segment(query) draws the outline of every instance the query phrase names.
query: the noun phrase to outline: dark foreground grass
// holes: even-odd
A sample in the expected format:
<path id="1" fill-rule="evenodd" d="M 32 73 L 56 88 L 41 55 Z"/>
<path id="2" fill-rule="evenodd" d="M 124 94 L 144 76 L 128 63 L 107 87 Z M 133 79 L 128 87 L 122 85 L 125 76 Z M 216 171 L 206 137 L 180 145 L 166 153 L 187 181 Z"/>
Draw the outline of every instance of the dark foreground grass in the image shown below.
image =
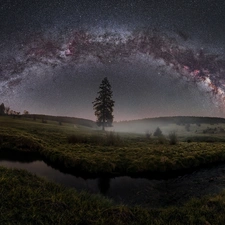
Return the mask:
<path id="1" fill-rule="evenodd" d="M 134 207 L 130 207 L 123 205 L 118 205 L 109 200 L 97 195 L 93 195 L 83 192 L 79 193 L 75 190 L 71 189 L 55 184 L 24 171 L 8 169 L 0 167 L 0 225 L 11 224 L 23 225 L 30 224 L 66 224 L 70 225 L 77 224 L 98 225 L 105 224 L 109 225 L 113 224 L 118 225 L 123 224 L 140 225 L 144 224 L 149 225 L 153 224 L 158 225 L 166 224 L 177 225 L 193 224 L 204 225 L 209 224 L 220 225 L 225 223 L 225 192 L 214 196 L 210 196 L 199 199 L 194 199 L 182 206 L 178 207 L 171 207 L 159 209 L 149 209 L 138 206 Z"/>
<path id="2" fill-rule="evenodd" d="M 0 117 L 0 152 L 8 152 L 13 150 L 20 152 L 38 152 L 50 164 L 76 172 L 78 174 L 83 174 L 98 175 L 102 174 L 115 175 L 135 175 L 146 174 L 170 172 L 192 169 L 214 163 L 225 162 L 225 142 L 204 142 L 204 138 L 201 142 L 179 142 L 172 145 L 165 137 L 162 144 L 157 138 L 153 139 L 146 139 L 145 135 L 117 134 L 98 131 L 83 127 L 75 127 L 71 124 L 65 124 L 61 127 L 54 121 L 46 124 L 36 121 L 21 119 L 14 119 L 6 117 Z"/>

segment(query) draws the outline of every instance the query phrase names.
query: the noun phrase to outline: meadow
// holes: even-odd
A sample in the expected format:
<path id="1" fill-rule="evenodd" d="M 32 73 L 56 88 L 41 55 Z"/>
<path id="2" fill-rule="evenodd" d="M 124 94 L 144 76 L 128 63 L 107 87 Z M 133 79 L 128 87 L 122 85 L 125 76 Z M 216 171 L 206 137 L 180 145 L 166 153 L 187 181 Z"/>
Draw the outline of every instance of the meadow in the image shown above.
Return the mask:
<path id="1" fill-rule="evenodd" d="M 103 175 L 113 176 L 117 175 L 146 176 L 150 176 L 159 173 L 173 173 L 177 171 L 184 171 L 225 161 L 225 135 L 222 133 L 209 134 L 205 132 L 213 130 L 219 126 L 221 130 L 224 125 L 196 125 L 191 127 L 191 131 L 187 131 L 181 127 L 162 127 L 162 130 L 168 133 L 170 131 L 165 129 L 176 130 L 177 143 L 171 143 L 168 135 L 158 137 L 148 136 L 143 132 L 142 134 L 122 132 L 118 133 L 112 131 L 104 132 L 95 128 L 67 123 L 60 124 L 56 121 L 47 121 L 47 123 L 42 123 L 40 119 L 34 121 L 30 118 L 14 118 L 6 116 L 0 118 L 0 123 L 1 127 L 0 134 L 0 152 L 12 151 L 32 153 L 37 153 L 50 163 L 62 168 L 70 170 L 78 174 L 83 174 L 89 176 L 96 176 Z M 195 132 L 198 128 L 198 133 Z"/>
<path id="2" fill-rule="evenodd" d="M 79 174 L 86 174 L 90 176 L 105 175 L 112 176 L 124 174 L 138 176 L 161 173 L 171 173 L 219 163 L 225 161 L 225 146 L 223 134 L 223 124 L 211 124 L 191 125 L 189 132 L 183 127 L 177 125 L 161 127 L 164 133 L 176 130 L 177 143 L 171 143 L 168 135 L 154 137 L 145 133 L 140 134 L 130 133 L 102 132 L 94 127 L 77 124 L 53 121 L 32 120 L 31 118 L 14 118 L 5 116 L 0 118 L 0 153 L 8 152 L 13 153 L 29 154 L 38 153 L 43 158 L 53 164 L 66 168 Z M 137 206 L 133 207 L 116 203 L 99 195 L 92 195 L 88 193 L 81 192 L 58 185 L 21 170 L 7 169 L 0 166 L 0 224 L 157 224 L 224 224 L 225 218 L 225 192 L 216 195 L 190 200 L 181 206 L 172 206 L 156 209 Z"/>

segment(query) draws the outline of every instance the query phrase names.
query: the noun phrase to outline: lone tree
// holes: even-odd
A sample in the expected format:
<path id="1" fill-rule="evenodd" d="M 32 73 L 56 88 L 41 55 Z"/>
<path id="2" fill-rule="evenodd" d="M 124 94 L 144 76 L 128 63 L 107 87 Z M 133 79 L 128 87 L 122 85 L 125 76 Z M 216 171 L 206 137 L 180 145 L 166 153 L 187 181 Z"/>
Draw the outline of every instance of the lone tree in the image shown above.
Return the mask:
<path id="1" fill-rule="evenodd" d="M 102 130 L 105 130 L 105 127 L 109 127 L 112 126 L 113 118 L 112 112 L 113 112 L 114 103 L 115 103 L 112 99 L 112 93 L 111 86 L 106 76 L 102 81 L 99 87 L 98 97 L 96 98 L 94 102 L 92 102 L 93 106 L 94 111 L 95 109 L 95 114 L 97 118 L 97 124 L 98 126 L 102 126 Z"/>
<path id="2" fill-rule="evenodd" d="M 154 133 L 154 136 L 158 137 L 162 136 L 162 132 L 160 128 L 158 126 Z"/>

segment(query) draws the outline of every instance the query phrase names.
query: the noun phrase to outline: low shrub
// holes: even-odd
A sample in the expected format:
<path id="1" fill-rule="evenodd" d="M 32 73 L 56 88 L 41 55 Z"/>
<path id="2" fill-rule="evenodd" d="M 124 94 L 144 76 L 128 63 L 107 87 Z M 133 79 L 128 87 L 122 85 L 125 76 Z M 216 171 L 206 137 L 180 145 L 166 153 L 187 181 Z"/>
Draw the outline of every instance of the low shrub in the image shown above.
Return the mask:
<path id="1" fill-rule="evenodd" d="M 177 135 L 175 131 L 171 132 L 170 131 L 168 138 L 169 136 L 169 143 L 172 145 L 176 145 L 178 143 L 178 139 Z"/>
<path id="2" fill-rule="evenodd" d="M 160 128 L 158 127 L 157 127 L 154 133 L 154 136 L 158 137 L 162 136 L 162 132 Z"/>
<path id="3" fill-rule="evenodd" d="M 121 144 L 122 142 L 122 140 L 118 134 L 115 134 L 115 132 L 106 132 L 106 134 L 105 135 L 95 134 L 87 136 L 77 135 L 71 135 L 67 138 L 68 142 L 68 143 L 73 144 L 81 143 L 86 144 L 92 144 L 108 146 L 117 146 Z"/>
<path id="4" fill-rule="evenodd" d="M 116 146 L 121 144 L 122 142 L 122 140 L 118 134 L 114 134 L 116 133 L 111 131 L 109 132 L 108 133 L 107 131 L 106 136 L 104 141 L 105 145 L 110 146 Z"/>
<path id="5" fill-rule="evenodd" d="M 73 134 L 75 135 L 71 135 L 67 138 L 68 142 L 68 143 L 72 144 L 83 143 L 88 143 L 88 140 L 86 136 L 77 135 Z"/>

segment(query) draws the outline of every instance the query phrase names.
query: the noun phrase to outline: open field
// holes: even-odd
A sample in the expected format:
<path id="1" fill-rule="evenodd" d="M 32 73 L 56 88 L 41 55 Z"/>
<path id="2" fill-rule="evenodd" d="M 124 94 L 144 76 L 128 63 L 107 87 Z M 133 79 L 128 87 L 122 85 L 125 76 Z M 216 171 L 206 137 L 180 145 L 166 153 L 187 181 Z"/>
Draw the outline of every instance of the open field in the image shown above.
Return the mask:
<path id="1" fill-rule="evenodd" d="M 22 118 L 0 117 L 0 123 L 1 127 L 0 134 L 0 151 L 17 151 L 36 152 L 40 153 L 42 157 L 51 163 L 78 173 L 93 175 L 99 175 L 103 174 L 112 175 L 145 175 L 157 173 L 179 171 L 195 168 L 225 161 L 225 142 L 224 124 L 211 124 L 191 125 L 188 132 L 185 127 L 175 125 L 168 127 L 162 125 L 162 131 L 166 130 L 169 134 L 169 129 L 176 130 L 178 138 L 178 143 L 171 145 L 166 135 L 162 137 L 153 137 L 147 138 L 145 134 L 124 133 L 104 132 L 85 126 L 67 123 L 59 125 L 58 121 L 47 121 L 47 123 L 42 123 L 40 119 L 34 121 L 30 118 Z M 181 130 L 174 129 L 178 127 Z"/>
<path id="2" fill-rule="evenodd" d="M 7 152 L 18 152 L 22 154 L 37 153 L 47 161 L 60 167 L 66 168 L 79 174 L 100 175 L 139 175 L 162 172 L 171 172 L 204 166 L 214 163 L 225 162 L 225 136 L 223 132 L 225 127 L 223 123 L 212 123 L 191 124 L 188 130 L 185 125 L 172 124 L 168 125 L 158 123 L 165 136 L 159 137 L 147 136 L 143 128 L 143 134 L 104 132 L 82 124 L 64 123 L 60 125 L 58 121 L 50 120 L 43 123 L 41 119 L 23 118 L 0 117 L 0 153 Z M 124 205 L 119 205 L 101 196 L 88 194 L 83 192 L 79 193 L 74 190 L 57 185 L 24 171 L 8 169 L 0 167 L 0 184 L 1 188 L 0 195 L 0 224 L 157 224 L 224 224 L 225 218 L 225 192 L 216 195 L 204 197 L 200 199 L 192 199 L 181 206 L 173 206 L 156 209 L 149 209 L 138 206 L 133 207 Z M 178 143 L 171 145 L 167 135 L 171 131 L 177 131 Z"/>
<path id="3" fill-rule="evenodd" d="M 1 188 L 0 197 L 0 224 L 70 224 L 99 224 L 135 224 L 140 225 L 144 224 L 148 225 L 174 224 L 180 225 L 191 224 L 196 224 L 201 225 L 210 224 L 219 225 L 224 224 L 225 218 L 225 192 L 212 196 L 205 197 L 201 199 L 192 199 L 182 206 L 157 209 L 149 209 L 137 206 L 131 207 L 124 205 L 118 205 L 107 199 L 98 195 L 91 195 L 83 192 L 79 193 L 73 189 L 69 189 L 55 184 L 24 171 L 18 170 L 6 169 L 0 166 L 0 184 Z"/>

